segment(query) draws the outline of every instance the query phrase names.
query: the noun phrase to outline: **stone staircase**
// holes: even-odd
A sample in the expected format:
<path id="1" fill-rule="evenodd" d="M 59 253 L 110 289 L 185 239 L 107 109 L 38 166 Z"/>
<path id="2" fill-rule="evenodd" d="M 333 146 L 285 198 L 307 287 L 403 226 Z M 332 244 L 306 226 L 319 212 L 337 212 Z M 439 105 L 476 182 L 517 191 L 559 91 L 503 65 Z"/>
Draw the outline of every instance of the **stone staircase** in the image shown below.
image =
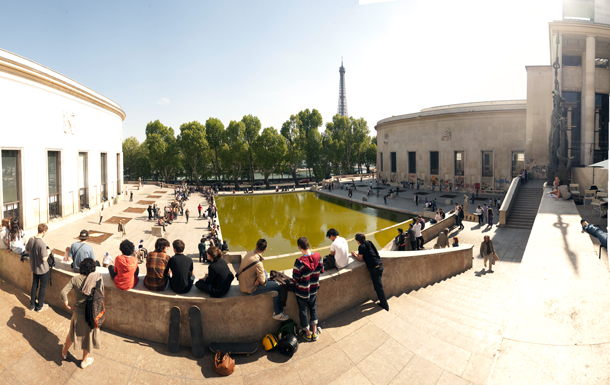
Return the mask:
<path id="1" fill-rule="evenodd" d="M 527 187 L 529 183 L 521 187 L 518 192 L 515 200 L 509 214 L 505 227 L 531 230 L 538 211 L 543 192 L 542 187 Z"/>
<path id="2" fill-rule="evenodd" d="M 379 326 L 394 335 L 404 333 L 404 338 L 399 339 L 400 342 L 422 358 L 462 379 L 465 384 L 486 384 L 502 339 L 502 334 L 507 324 L 512 293 L 518 269 L 518 264 L 497 264 L 494 273 L 482 274 L 482 260 L 474 265 L 480 270 L 472 269 L 441 282 L 389 299 L 390 313 L 396 317 L 386 325 Z"/>

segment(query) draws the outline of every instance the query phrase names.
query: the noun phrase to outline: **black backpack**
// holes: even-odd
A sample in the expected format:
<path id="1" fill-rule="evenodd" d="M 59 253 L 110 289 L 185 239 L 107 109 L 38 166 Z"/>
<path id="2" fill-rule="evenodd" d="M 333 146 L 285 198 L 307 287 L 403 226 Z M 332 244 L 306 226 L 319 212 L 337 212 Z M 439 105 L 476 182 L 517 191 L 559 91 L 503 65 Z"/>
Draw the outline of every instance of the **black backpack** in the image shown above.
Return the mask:
<path id="1" fill-rule="evenodd" d="M 85 305 L 85 318 L 87 322 L 91 329 L 95 329 L 101 327 L 105 319 L 105 310 L 104 297 L 100 288 L 101 284 L 101 280 L 97 280 L 96 287 L 92 289 L 90 294 L 87 299 Z"/>

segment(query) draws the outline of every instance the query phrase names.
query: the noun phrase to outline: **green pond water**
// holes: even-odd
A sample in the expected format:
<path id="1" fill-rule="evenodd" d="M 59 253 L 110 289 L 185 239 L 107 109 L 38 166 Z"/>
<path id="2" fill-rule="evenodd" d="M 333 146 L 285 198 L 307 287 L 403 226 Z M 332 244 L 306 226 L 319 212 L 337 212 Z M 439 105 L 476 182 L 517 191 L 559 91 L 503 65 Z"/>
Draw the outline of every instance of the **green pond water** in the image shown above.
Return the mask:
<path id="1" fill-rule="evenodd" d="M 412 219 L 409 215 L 369 207 L 335 198 L 310 192 L 267 195 L 218 196 L 216 200 L 223 237 L 227 242 L 231 251 L 253 250 L 261 237 L 267 240 L 268 246 L 265 257 L 275 256 L 292 253 L 297 254 L 279 258 L 267 258 L 264 263 L 266 270 L 282 270 L 291 268 L 299 251 L 296 245 L 297 238 L 307 236 L 312 249 L 330 247 L 331 241 L 324 236 L 329 228 L 336 228 L 342 236 L 349 240 L 358 232 L 362 232 L 380 248 L 384 246 L 397 235 L 397 226 L 383 231 L 377 231 Z M 349 243 L 350 251 L 358 249 L 354 240 Z M 323 256 L 328 254 L 328 249 L 318 250 Z"/>

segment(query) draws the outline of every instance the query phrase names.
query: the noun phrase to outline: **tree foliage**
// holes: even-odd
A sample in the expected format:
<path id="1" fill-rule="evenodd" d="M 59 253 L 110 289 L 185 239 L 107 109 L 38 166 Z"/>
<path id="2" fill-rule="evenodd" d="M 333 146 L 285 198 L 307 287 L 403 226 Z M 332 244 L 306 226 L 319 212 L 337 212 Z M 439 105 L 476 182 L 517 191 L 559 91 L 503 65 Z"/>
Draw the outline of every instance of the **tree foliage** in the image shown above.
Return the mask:
<path id="1" fill-rule="evenodd" d="M 252 147 L 257 160 L 256 165 L 263 174 L 267 189 L 269 186 L 269 175 L 274 172 L 275 169 L 287 152 L 287 146 L 283 136 L 278 133 L 276 129 L 272 127 L 268 127 L 263 130 L 260 136 L 257 137 L 254 142 Z"/>
<path id="2" fill-rule="evenodd" d="M 180 133 L 177 139 L 177 144 L 180 148 L 184 163 L 188 165 L 193 171 L 196 184 L 199 185 L 199 171 L 203 166 L 206 156 L 208 148 L 205 132 L 205 127 L 200 123 L 194 120 L 193 122 L 185 123 L 180 126 Z"/>

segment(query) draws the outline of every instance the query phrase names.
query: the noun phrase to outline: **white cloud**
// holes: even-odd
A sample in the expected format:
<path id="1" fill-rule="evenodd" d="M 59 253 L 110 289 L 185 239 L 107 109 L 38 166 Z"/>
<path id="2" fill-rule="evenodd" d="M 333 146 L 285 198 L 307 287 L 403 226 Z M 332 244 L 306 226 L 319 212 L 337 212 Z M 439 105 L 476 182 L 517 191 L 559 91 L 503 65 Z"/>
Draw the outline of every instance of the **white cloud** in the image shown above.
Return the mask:
<path id="1" fill-rule="evenodd" d="M 160 98 L 162 99 L 158 101 L 157 104 L 163 105 L 167 105 L 170 104 L 170 99 L 168 98 Z"/>

